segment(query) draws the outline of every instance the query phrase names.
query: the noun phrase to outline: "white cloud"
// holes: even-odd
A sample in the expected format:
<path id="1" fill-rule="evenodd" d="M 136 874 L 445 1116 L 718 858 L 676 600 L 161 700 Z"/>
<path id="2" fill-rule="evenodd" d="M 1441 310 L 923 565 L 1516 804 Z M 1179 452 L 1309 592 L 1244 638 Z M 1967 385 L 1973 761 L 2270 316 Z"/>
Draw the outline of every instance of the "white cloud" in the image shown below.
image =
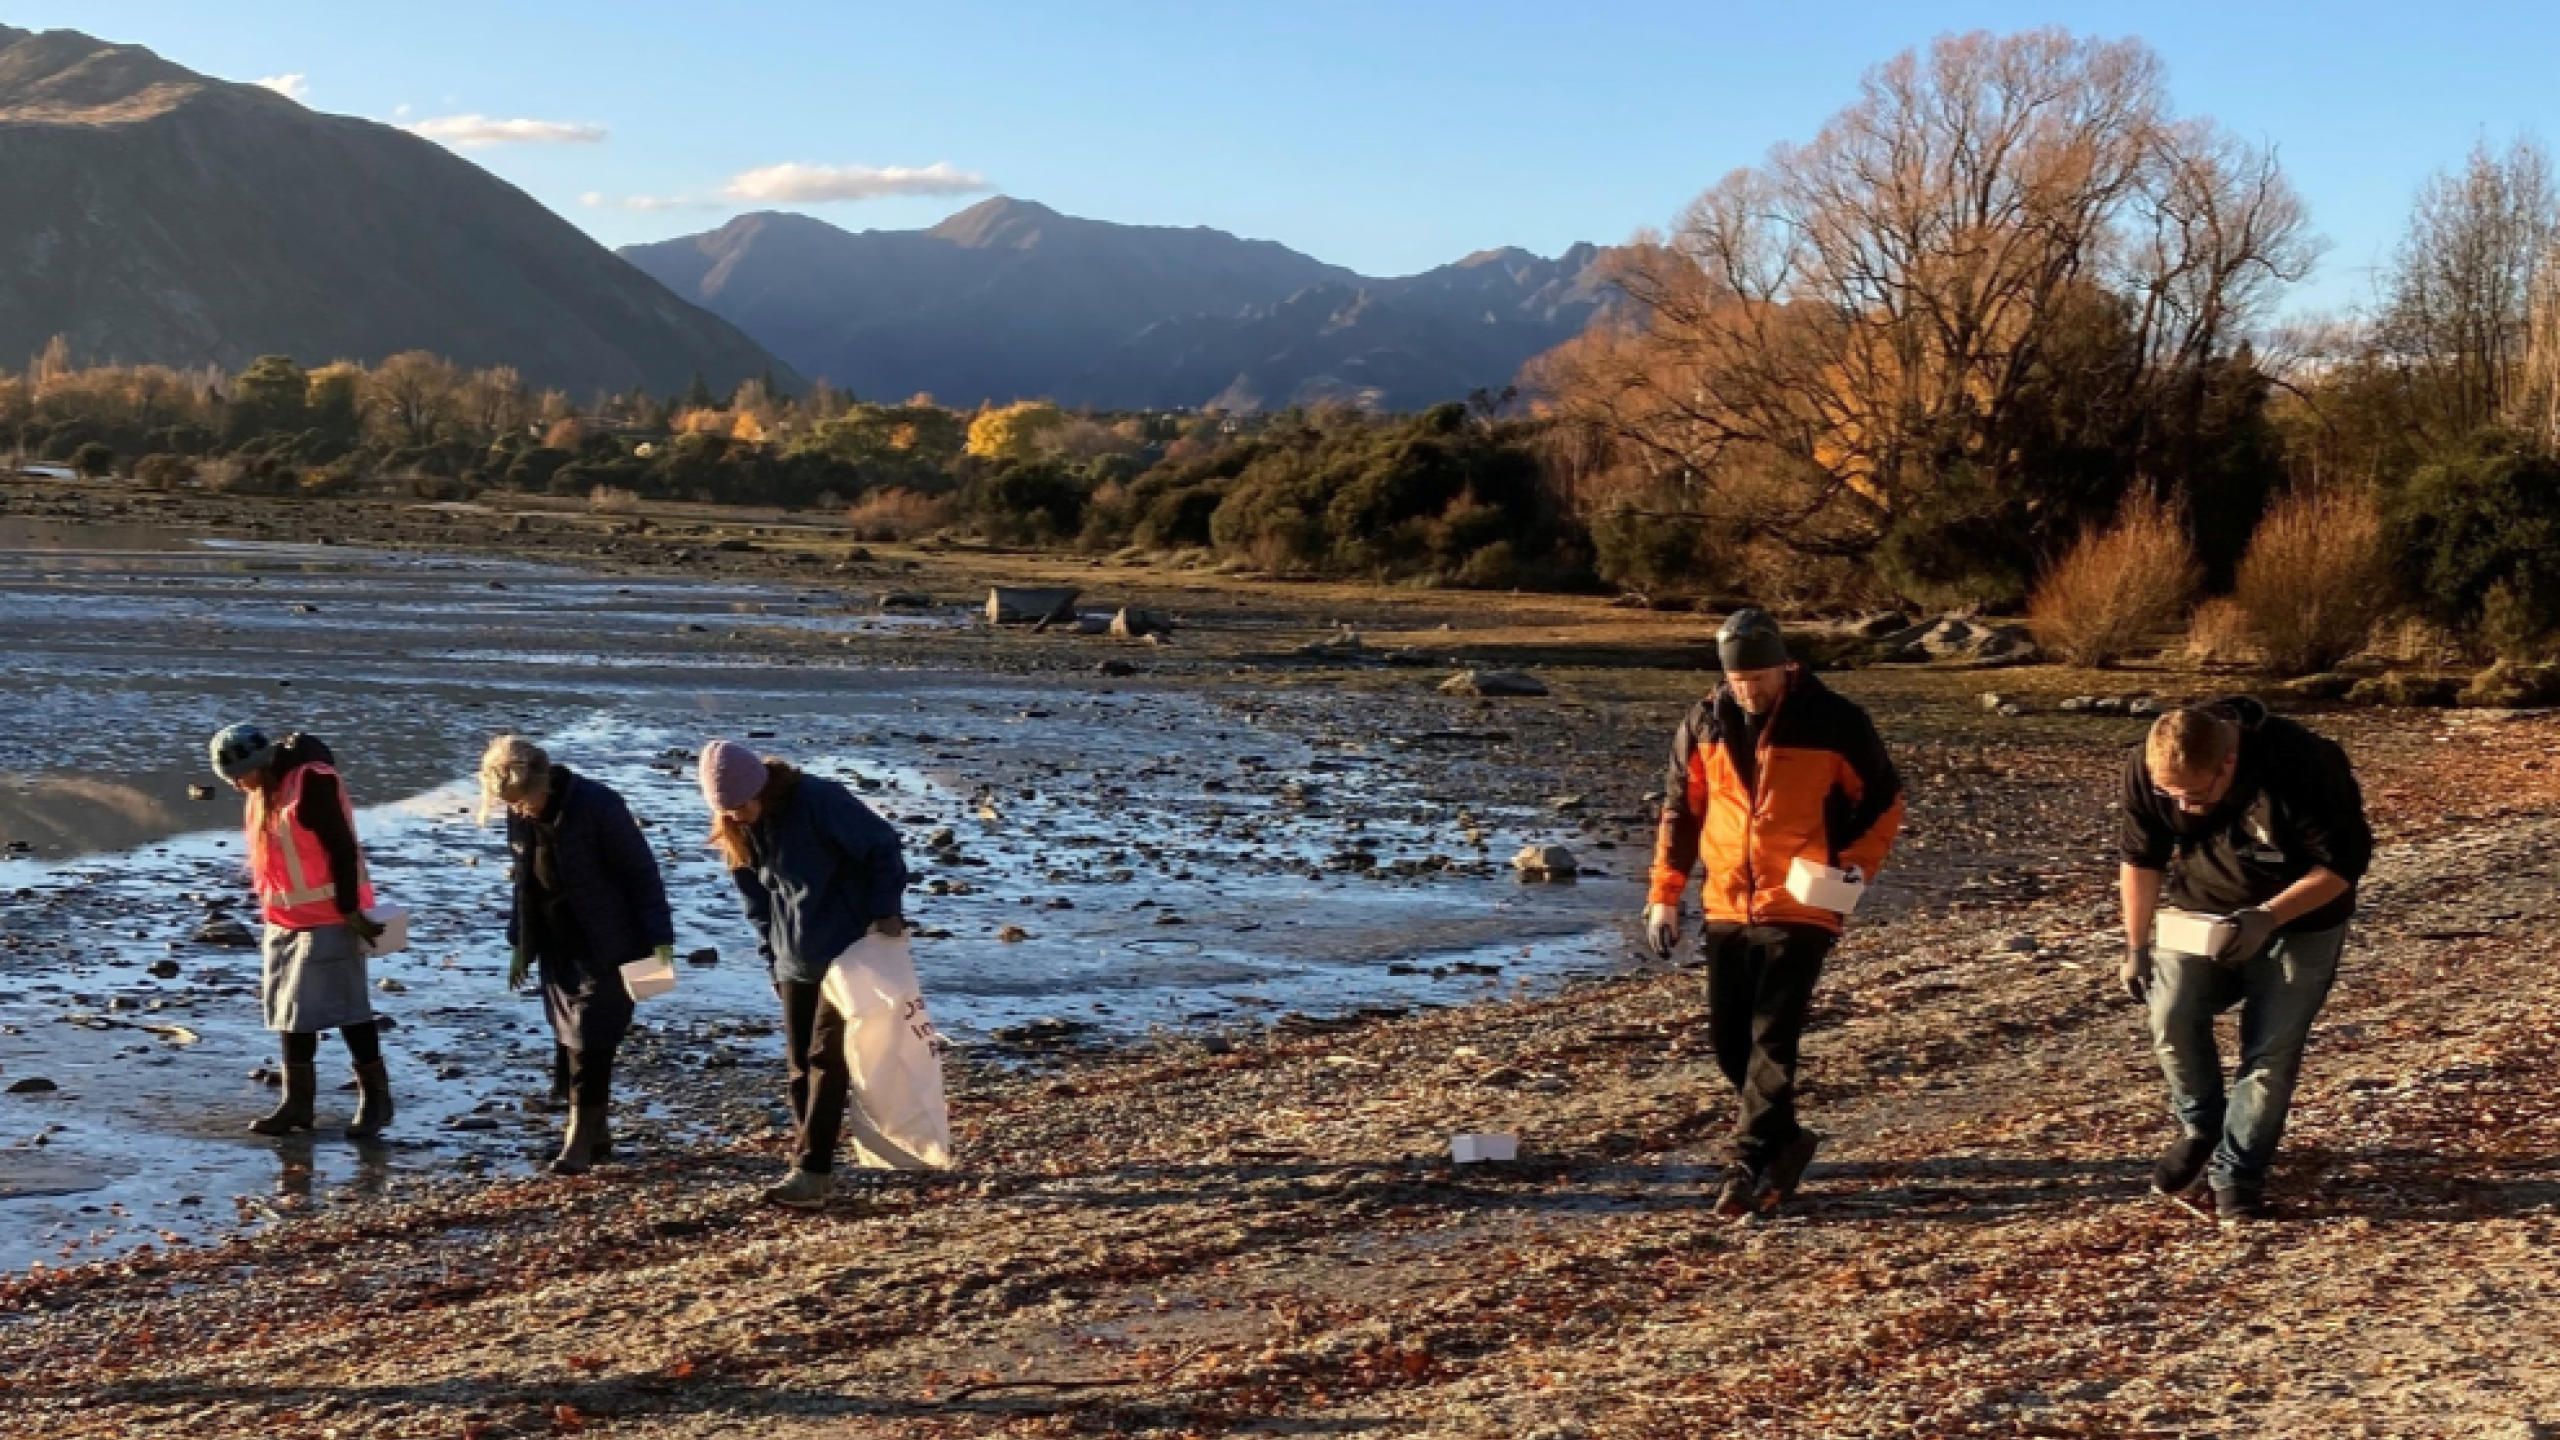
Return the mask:
<path id="1" fill-rule="evenodd" d="M 731 201 L 812 203 L 867 200 L 903 196 L 942 196 L 980 193 L 994 188 L 986 177 L 939 163 L 920 168 L 904 167 L 833 166 L 785 163 L 745 171 L 732 178 L 722 191 Z"/>
<path id="2" fill-rule="evenodd" d="M 261 78 L 252 83 L 258 86 L 267 88 L 297 103 L 305 102 L 310 94 L 306 74 L 295 72 Z"/>
<path id="3" fill-rule="evenodd" d="M 475 114 L 460 114 L 423 120 L 405 126 L 410 132 L 460 148 L 482 148 L 504 145 L 587 145 L 603 143 L 610 132 L 602 125 L 523 119 L 498 119 Z"/>
<path id="4" fill-rule="evenodd" d="M 651 212 L 718 209 L 724 205 L 722 201 L 686 196 L 613 196 L 600 192 L 588 192 L 581 196 L 581 204 L 588 208 Z"/>

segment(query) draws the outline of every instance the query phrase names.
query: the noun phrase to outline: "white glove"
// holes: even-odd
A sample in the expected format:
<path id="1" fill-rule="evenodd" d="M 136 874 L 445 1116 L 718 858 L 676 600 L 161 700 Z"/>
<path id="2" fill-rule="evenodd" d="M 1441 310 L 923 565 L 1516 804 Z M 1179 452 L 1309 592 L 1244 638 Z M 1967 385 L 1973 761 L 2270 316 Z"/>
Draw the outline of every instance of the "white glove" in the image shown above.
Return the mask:
<path id="1" fill-rule="evenodd" d="M 1652 904 L 1646 910 L 1647 941 L 1656 958 L 1668 960 L 1678 948 L 1682 934 L 1682 923 L 1679 906 L 1675 904 Z"/>

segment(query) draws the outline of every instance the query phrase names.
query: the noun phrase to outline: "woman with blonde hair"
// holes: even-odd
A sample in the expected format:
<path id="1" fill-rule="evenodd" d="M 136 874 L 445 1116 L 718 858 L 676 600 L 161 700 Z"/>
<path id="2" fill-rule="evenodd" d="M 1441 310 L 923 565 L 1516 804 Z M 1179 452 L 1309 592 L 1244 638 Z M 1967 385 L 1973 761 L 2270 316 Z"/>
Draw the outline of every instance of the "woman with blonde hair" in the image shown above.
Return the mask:
<path id="1" fill-rule="evenodd" d="M 481 762 L 482 823 L 499 807 L 506 813 L 514 886 L 507 936 L 512 952 L 508 987 L 520 990 L 530 969 L 537 968 L 557 1051 L 566 1055 L 572 1110 L 562 1149 L 548 1168 L 555 1174 L 577 1175 L 610 1158 L 608 1111 L 613 1063 L 633 1016 L 633 1003 L 620 967 L 649 956 L 672 957 L 674 934 L 663 879 L 654 855 L 622 798 L 609 788 L 554 762 L 542 749 L 514 735 L 493 739 Z"/>
<path id="2" fill-rule="evenodd" d="M 789 1099 L 797 1133 L 793 1170 L 764 1197 L 779 1206 L 814 1210 L 826 1201 L 850 1088 L 844 1018 L 822 999 L 821 986 L 831 962 L 868 933 L 904 934 L 903 893 L 907 880 L 898 832 L 845 787 L 716 738 L 701 751 L 700 778 L 705 801 L 716 817 L 712 838 L 742 896 L 783 1009 Z"/>

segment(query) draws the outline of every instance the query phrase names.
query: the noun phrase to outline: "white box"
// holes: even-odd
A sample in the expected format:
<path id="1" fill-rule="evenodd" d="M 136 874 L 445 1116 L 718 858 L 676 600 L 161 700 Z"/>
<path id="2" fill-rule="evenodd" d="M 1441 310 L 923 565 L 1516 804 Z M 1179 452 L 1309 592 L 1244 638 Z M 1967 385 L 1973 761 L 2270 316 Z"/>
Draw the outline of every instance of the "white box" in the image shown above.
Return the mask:
<path id="1" fill-rule="evenodd" d="M 1461 1134 L 1454 1136 L 1451 1142 L 1452 1161 L 1459 1164 L 1514 1161 L 1517 1156 L 1517 1136 L 1509 1133 L 1487 1133 L 1483 1134 Z"/>
<path id="2" fill-rule="evenodd" d="M 1791 862 L 1786 884 L 1786 891 L 1801 903 L 1847 916 L 1856 910 L 1867 888 L 1862 879 L 1852 879 L 1848 872 L 1799 857 Z"/>
<path id="3" fill-rule="evenodd" d="M 2171 908 L 2158 911 L 2155 917 L 2153 937 L 2155 948 L 2175 954 L 2209 958 L 2216 956 L 2236 931 L 2236 925 L 2227 918 Z"/>
<path id="4" fill-rule="evenodd" d="M 625 985 L 634 1000 L 643 1000 L 670 993 L 677 985 L 672 965 L 653 957 L 620 966 Z"/>
<path id="5" fill-rule="evenodd" d="M 375 957 L 397 953 L 408 949 L 410 911 L 403 905 L 381 905 L 363 912 L 367 919 L 383 927 L 382 935 L 370 942 L 367 953 Z"/>

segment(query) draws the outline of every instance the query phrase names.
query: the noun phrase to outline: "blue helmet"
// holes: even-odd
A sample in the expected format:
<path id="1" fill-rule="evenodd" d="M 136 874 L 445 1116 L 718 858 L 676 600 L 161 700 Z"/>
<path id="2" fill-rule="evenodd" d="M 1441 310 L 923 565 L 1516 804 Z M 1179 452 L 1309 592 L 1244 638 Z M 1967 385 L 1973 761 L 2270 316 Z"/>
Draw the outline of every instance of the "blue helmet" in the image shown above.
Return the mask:
<path id="1" fill-rule="evenodd" d="M 266 766 L 274 758 L 276 746 L 256 726 L 235 723 L 213 736 L 209 746 L 212 767 L 225 781 L 236 781 Z"/>

